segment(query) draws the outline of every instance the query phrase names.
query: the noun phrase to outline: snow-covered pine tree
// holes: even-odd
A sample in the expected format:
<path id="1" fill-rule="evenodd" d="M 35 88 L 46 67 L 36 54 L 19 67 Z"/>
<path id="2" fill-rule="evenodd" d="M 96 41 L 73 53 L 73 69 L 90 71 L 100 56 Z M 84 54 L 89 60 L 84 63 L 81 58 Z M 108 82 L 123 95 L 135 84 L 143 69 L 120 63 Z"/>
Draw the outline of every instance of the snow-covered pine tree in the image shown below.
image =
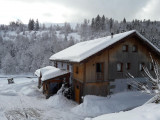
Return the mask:
<path id="1" fill-rule="evenodd" d="M 91 26 L 92 31 L 96 30 L 95 29 L 95 19 L 93 18 L 92 17 Z"/>
<path id="2" fill-rule="evenodd" d="M 124 25 L 126 23 L 126 19 L 124 17 L 123 21 Z"/>
<path id="3" fill-rule="evenodd" d="M 35 30 L 38 31 L 39 29 L 39 22 L 37 18 L 35 25 Z"/>
<path id="4" fill-rule="evenodd" d="M 105 30 L 105 16 L 103 14 L 101 21 L 101 30 Z"/>
<path id="5" fill-rule="evenodd" d="M 28 30 L 31 30 L 29 31 L 34 30 L 35 26 L 35 23 L 33 19 L 30 19 L 28 25 Z"/>
<path id="6" fill-rule="evenodd" d="M 96 31 L 99 31 L 101 27 L 101 18 L 98 14 L 97 17 L 95 19 L 95 27 Z"/>
<path id="7" fill-rule="evenodd" d="M 112 32 L 113 24 L 114 20 L 111 18 L 110 17 L 109 24 L 110 32 Z"/>

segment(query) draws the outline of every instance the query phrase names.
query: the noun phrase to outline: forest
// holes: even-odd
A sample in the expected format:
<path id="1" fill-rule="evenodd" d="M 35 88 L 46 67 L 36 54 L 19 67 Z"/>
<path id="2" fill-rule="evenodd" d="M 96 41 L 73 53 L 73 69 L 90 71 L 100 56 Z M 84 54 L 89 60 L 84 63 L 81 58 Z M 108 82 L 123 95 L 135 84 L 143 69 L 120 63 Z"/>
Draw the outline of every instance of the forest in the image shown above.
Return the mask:
<path id="1" fill-rule="evenodd" d="M 23 24 L 23 22 L 19 20 L 10 22 L 9 25 L 0 25 L 0 46 L 1 44 L 0 51 L 0 73 L 7 74 L 14 74 L 33 73 L 37 69 L 48 65 L 52 65 L 52 62 L 49 61 L 49 57 L 55 53 L 68 47 L 79 42 L 89 40 L 106 36 L 110 35 L 111 33 L 115 34 L 135 29 L 148 39 L 156 46 L 160 48 L 160 21 L 143 20 L 139 20 L 135 19 L 131 21 L 127 21 L 125 18 L 121 21 L 114 20 L 113 18 L 108 18 L 104 16 L 97 15 L 96 17 L 91 19 L 92 20 L 84 19 L 83 23 L 78 23 L 74 25 L 66 22 L 62 24 L 51 24 L 39 23 L 38 19 L 36 20 L 30 19 L 28 24 Z"/>

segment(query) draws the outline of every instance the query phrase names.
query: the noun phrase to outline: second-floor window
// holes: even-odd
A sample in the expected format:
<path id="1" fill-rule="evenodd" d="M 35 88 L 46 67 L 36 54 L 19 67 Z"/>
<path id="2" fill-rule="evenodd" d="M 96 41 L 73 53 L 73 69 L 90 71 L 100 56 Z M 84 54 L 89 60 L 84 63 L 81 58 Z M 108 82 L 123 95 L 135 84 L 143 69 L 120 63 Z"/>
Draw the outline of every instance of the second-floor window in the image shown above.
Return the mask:
<path id="1" fill-rule="evenodd" d="M 97 63 L 96 66 L 96 72 L 103 72 L 103 63 Z"/>
<path id="2" fill-rule="evenodd" d="M 132 48 L 132 52 L 137 52 L 138 50 L 137 46 L 135 45 L 133 45 Z"/>
<path id="3" fill-rule="evenodd" d="M 76 67 L 76 74 L 80 73 L 79 72 L 79 69 L 77 65 Z"/>
<path id="4" fill-rule="evenodd" d="M 124 52 L 128 52 L 128 45 L 123 45 L 122 48 L 123 53 Z"/>

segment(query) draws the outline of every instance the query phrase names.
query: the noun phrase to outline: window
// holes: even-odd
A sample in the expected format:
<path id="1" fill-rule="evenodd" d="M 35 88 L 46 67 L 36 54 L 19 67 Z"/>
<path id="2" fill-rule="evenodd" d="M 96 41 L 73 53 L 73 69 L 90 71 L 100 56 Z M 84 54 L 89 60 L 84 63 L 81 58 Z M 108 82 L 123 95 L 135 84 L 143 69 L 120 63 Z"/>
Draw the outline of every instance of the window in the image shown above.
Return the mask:
<path id="1" fill-rule="evenodd" d="M 96 77 L 97 81 L 103 81 L 104 79 L 104 72 L 103 74 L 104 70 L 104 63 L 96 63 Z"/>
<path id="2" fill-rule="evenodd" d="M 150 62 L 149 64 L 149 68 L 152 72 L 154 70 L 154 66 L 152 62 Z"/>
<path id="3" fill-rule="evenodd" d="M 138 50 L 137 46 L 135 45 L 133 45 L 132 48 L 132 52 L 137 52 Z"/>
<path id="4" fill-rule="evenodd" d="M 63 68 L 63 63 L 61 63 L 61 68 Z"/>
<path id="5" fill-rule="evenodd" d="M 76 74 L 80 73 L 79 72 L 78 66 L 76 66 Z"/>
<path id="6" fill-rule="evenodd" d="M 129 70 L 130 68 L 130 63 L 126 63 L 126 69 Z"/>
<path id="7" fill-rule="evenodd" d="M 96 72 L 103 72 L 103 63 L 97 63 L 96 66 Z"/>
<path id="8" fill-rule="evenodd" d="M 130 86 L 129 84 L 127 87 L 128 90 L 131 90 L 132 88 L 131 84 Z"/>
<path id="9" fill-rule="evenodd" d="M 67 65 L 67 69 L 69 72 L 69 65 Z"/>
<path id="10" fill-rule="evenodd" d="M 57 69 L 57 62 L 55 62 L 54 65 Z"/>
<path id="11" fill-rule="evenodd" d="M 47 89 L 44 90 L 48 90 L 48 86 L 49 85 L 45 84 L 45 88 Z"/>
<path id="12" fill-rule="evenodd" d="M 79 86 L 77 84 L 76 88 L 79 89 Z"/>
<path id="13" fill-rule="evenodd" d="M 118 72 L 122 72 L 123 70 L 123 63 L 118 63 L 117 66 L 117 70 Z"/>
<path id="14" fill-rule="evenodd" d="M 128 45 L 123 45 L 122 50 L 124 52 L 128 52 Z"/>
<path id="15" fill-rule="evenodd" d="M 143 68 L 145 64 L 144 63 L 140 63 L 139 66 L 139 71 L 143 71 Z"/>

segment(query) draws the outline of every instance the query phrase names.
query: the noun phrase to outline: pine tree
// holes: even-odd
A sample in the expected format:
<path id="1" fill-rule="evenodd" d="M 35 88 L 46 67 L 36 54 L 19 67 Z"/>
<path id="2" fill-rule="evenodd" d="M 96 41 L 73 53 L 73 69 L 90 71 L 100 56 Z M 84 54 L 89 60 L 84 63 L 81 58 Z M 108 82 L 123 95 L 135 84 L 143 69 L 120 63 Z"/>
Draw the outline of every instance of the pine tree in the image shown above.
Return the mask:
<path id="1" fill-rule="evenodd" d="M 33 31 L 35 27 L 35 23 L 33 19 L 30 19 L 28 24 L 28 28 L 31 32 L 32 29 Z"/>
<path id="2" fill-rule="evenodd" d="M 113 24 L 113 20 L 114 19 L 110 18 L 109 23 L 110 28 L 110 32 L 112 32 Z"/>
<path id="3" fill-rule="evenodd" d="M 104 30 L 105 30 L 105 16 L 103 14 L 101 21 L 101 29 Z"/>
<path id="4" fill-rule="evenodd" d="M 91 23 L 91 27 L 94 31 L 95 27 L 95 19 L 93 17 Z"/>
<path id="5" fill-rule="evenodd" d="M 101 27 L 101 18 L 98 14 L 97 17 L 95 19 L 95 27 L 96 31 L 99 31 Z"/>
<path id="6" fill-rule="evenodd" d="M 126 19 L 124 17 L 123 22 L 124 23 L 126 23 Z"/>
<path id="7" fill-rule="evenodd" d="M 39 22 L 37 18 L 35 25 L 35 30 L 38 31 L 39 29 Z"/>
<path id="8" fill-rule="evenodd" d="M 28 30 L 31 30 L 31 26 L 30 28 L 31 24 L 31 18 L 28 23 Z"/>

